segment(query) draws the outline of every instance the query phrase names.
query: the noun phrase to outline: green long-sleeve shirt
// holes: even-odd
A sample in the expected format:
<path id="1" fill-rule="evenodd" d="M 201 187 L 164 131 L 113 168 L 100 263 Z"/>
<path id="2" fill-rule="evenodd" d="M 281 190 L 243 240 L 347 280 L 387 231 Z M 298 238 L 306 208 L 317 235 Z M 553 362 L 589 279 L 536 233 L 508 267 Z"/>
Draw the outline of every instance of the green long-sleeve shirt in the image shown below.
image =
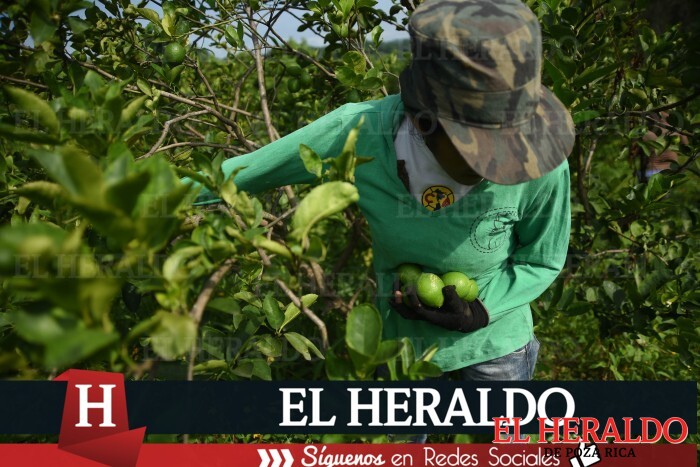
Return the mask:
<path id="1" fill-rule="evenodd" d="M 419 352 L 437 341 L 439 350 L 433 359 L 445 372 L 503 356 L 523 346 L 531 339 L 533 326 L 529 303 L 543 293 L 558 275 L 565 261 L 570 229 L 569 168 L 566 162 L 539 179 L 509 186 L 484 181 L 450 206 L 437 211 L 428 211 L 410 194 L 397 176 L 394 137 L 405 114 L 400 95 L 392 95 L 379 100 L 345 105 L 302 128 L 254 152 L 224 161 L 223 168 L 227 175 L 238 167 L 247 166 L 234 177 L 239 189 L 254 193 L 289 184 L 313 182 L 314 177 L 306 171 L 299 155 L 299 144 L 306 144 L 323 157 L 338 156 L 349 131 L 365 115 L 357 144 L 358 155 L 375 157 L 373 161 L 359 166 L 356 171 L 356 185 L 360 194 L 359 207 L 368 221 L 373 241 L 373 263 L 378 285 L 376 304 L 383 318 L 385 338 L 410 337 Z M 477 282 L 481 299 L 490 312 L 489 326 L 472 333 L 451 332 L 423 321 L 405 320 L 390 308 L 388 302 L 396 269 L 401 263 L 415 263 L 432 272 L 462 271 Z"/>

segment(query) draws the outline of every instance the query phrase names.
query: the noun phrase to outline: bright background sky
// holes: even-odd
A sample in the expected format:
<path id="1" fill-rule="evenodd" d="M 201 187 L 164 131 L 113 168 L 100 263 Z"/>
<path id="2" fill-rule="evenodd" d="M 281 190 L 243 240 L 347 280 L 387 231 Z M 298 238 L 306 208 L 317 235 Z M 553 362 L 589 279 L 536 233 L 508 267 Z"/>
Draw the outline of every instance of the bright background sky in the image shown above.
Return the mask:
<path id="1" fill-rule="evenodd" d="M 275 25 L 275 30 L 284 40 L 293 39 L 300 42 L 305 41 L 310 45 L 320 47 L 324 45 L 324 39 L 308 29 L 302 32 L 298 32 L 297 29 L 301 24 L 292 14 L 284 13 L 277 21 Z M 381 27 L 385 30 L 382 35 L 383 42 L 401 39 L 408 39 L 408 33 L 405 31 L 397 31 L 393 25 L 383 23 Z M 389 0 L 378 0 L 375 7 L 380 9 L 388 13 L 393 3 Z M 163 14 L 162 7 L 150 1 L 145 7 L 155 10 L 162 19 Z M 211 48 L 212 52 L 217 56 L 224 56 L 225 52 Z M 398 24 L 406 16 L 401 12 L 396 15 Z M 300 17 L 303 13 L 297 10 L 296 14 Z M 264 32 L 261 25 L 259 31 L 262 35 Z M 249 38 L 246 42 L 249 47 L 251 46 Z M 146 24 L 148 20 L 142 19 L 140 21 Z M 84 17 L 83 13 L 79 16 Z"/>
<path id="2" fill-rule="evenodd" d="M 308 30 L 301 32 L 296 31 L 300 24 L 292 15 L 285 14 L 281 16 L 277 23 L 278 28 L 277 31 L 284 39 L 291 38 L 300 41 L 304 38 L 308 44 L 315 46 L 323 46 L 323 39 Z M 397 31 L 393 25 L 385 24 L 381 24 L 384 31 L 382 35 L 384 41 L 388 41 L 400 39 L 408 39 L 408 33 L 405 31 Z M 388 13 L 392 5 L 391 0 L 378 0 L 376 7 Z M 396 15 L 398 22 L 405 16 L 400 13 Z"/>

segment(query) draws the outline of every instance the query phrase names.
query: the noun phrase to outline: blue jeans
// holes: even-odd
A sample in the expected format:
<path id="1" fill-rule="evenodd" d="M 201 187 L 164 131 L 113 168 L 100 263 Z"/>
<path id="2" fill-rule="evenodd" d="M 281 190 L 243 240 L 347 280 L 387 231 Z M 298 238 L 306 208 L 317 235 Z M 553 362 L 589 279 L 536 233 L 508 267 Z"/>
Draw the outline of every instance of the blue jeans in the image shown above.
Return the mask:
<path id="1" fill-rule="evenodd" d="M 455 371 L 460 381 L 529 381 L 533 378 L 540 344 L 534 335 L 531 340 L 524 346 L 505 356 L 466 367 Z M 403 439 L 410 443 L 425 443 L 427 439 L 427 434 L 397 436 L 389 435 L 390 441 Z"/>
<path id="2" fill-rule="evenodd" d="M 505 356 L 473 365 L 457 370 L 460 380 L 465 381 L 530 381 L 534 375 L 535 366 L 540 346 L 539 342 L 534 335 L 533 338 L 524 346 Z"/>

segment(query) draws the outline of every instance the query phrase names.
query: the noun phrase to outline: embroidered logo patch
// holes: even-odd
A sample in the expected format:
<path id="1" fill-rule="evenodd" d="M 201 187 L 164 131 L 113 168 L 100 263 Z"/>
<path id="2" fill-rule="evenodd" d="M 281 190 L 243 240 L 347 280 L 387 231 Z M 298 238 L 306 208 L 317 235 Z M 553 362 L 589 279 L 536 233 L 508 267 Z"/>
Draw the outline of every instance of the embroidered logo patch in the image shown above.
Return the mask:
<path id="1" fill-rule="evenodd" d="M 470 240 L 473 246 L 478 250 L 485 253 L 489 253 L 494 252 L 501 248 L 510 235 L 513 225 L 518 219 L 517 208 L 496 208 L 488 211 L 480 215 L 473 223 L 470 230 Z"/>
<path id="2" fill-rule="evenodd" d="M 454 201 L 454 193 L 450 188 L 440 185 L 433 185 L 424 190 L 421 200 L 424 207 L 431 211 L 437 211 L 452 204 Z"/>

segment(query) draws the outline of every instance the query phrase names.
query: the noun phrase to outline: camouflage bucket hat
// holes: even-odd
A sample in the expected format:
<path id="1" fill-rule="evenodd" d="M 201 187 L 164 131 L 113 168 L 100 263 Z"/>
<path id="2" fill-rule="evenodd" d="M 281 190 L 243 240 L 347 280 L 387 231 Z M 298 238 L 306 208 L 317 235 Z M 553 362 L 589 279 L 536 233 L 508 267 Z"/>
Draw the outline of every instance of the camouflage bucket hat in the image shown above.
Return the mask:
<path id="1" fill-rule="evenodd" d="M 575 136 L 573 122 L 566 108 L 548 89 L 541 85 L 542 45 L 540 26 L 535 15 L 519 0 L 464 0 L 460 1 L 428 0 L 414 11 L 409 22 L 413 58 L 411 66 L 400 74 L 401 98 L 406 108 L 413 114 L 436 117 L 454 145 L 471 168 L 486 179 L 501 184 L 515 184 L 540 177 L 560 165 L 572 150 Z"/>

